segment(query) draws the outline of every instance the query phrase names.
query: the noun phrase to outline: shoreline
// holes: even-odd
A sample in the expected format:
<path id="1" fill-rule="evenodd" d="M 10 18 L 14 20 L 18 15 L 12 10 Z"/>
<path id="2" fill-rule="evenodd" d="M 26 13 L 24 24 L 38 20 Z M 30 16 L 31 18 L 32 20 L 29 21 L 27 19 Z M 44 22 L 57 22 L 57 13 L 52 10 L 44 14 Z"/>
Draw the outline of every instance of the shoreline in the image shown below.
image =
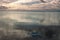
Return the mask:
<path id="1" fill-rule="evenodd" d="M 15 11 L 26 12 L 60 12 L 60 10 L 56 9 L 51 9 L 53 10 L 0 10 L 1 11 Z"/>

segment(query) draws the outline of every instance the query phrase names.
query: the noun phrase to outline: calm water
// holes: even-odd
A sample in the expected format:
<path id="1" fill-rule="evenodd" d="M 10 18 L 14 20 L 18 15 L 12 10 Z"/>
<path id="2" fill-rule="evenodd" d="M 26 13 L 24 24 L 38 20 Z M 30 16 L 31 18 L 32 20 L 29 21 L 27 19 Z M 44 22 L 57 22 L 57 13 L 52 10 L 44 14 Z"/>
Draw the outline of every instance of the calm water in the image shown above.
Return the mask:
<path id="1" fill-rule="evenodd" d="M 54 24 L 60 24 L 60 12 L 26 12 L 14 11 L 0 11 L 0 20 L 4 21 L 3 20 L 4 18 L 5 21 L 9 20 L 7 21 L 12 20 L 13 20 L 17 22 L 25 22 L 36 23 L 45 25 Z"/>
<path id="2" fill-rule="evenodd" d="M 28 30 L 31 29 L 33 27 L 34 28 L 36 27 L 37 28 L 38 25 L 35 25 L 35 24 L 39 24 L 39 27 L 40 27 L 40 25 L 60 25 L 60 12 L 20 12 L 20 11 L 0 11 L 0 30 L 3 30 L 4 34 L 7 35 L 8 32 L 9 32 L 9 34 L 15 34 L 15 33 L 21 36 L 21 37 L 24 37 L 24 36 L 26 37 L 27 36 L 27 31 L 25 31 L 25 28 L 28 29 Z M 17 27 L 20 27 L 21 29 L 20 30 L 17 30 L 17 29 L 13 29 Z M 33 26 L 31 27 L 31 25 Z M 24 27 L 26 27 L 24 28 Z M 17 24 L 18 24 L 18 25 Z M 17 25 L 17 26 L 16 25 Z M 22 26 L 23 25 L 23 26 Z"/>
<path id="3" fill-rule="evenodd" d="M 29 32 L 31 30 L 32 32 L 35 29 L 35 30 L 39 30 L 38 32 L 40 33 L 40 31 L 42 32 L 42 40 L 44 39 L 45 36 L 44 36 L 45 34 L 44 34 L 45 32 L 44 31 L 45 31 L 45 27 L 47 27 L 45 26 L 45 27 L 43 27 L 41 25 L 60 25 L 60 12 L 20 12 L 20 11 L 0 11 L 0 36 L 1 38 L 0 39 L 2 39 L 2 36 L 5 39 L 5 38 L 7 39 L 7 38 L 13 40 L 16 39 L 17 40 L 17 39 L 20 39 L 20 37 L 25 39 L 24 40 L 27 39 L 26 37 L 30 37 L 31 35 L 27 33 L 31 33 L 31 32 Z M 55 30 L 56 29 L 55 26 L 54 27 L 49 27 L 51 29 Z M 57 34 L 60 35 L 60 31 L 59 30 L 60 30 L 60 28 L 57 28 L 58 30 L 57 31 L 59 31 Z M 36 25 L 36 24 L 39 24 L 39 25 Z M 39 30 L 39 28 L 42 30 Z M 41 29 L 40 27 L 42 27 Z M 8 36 L 6 37 L 6 36 Z M 60 36 L 59 37 L 60 38 Z M 5 36 L 4 36 L 5 35 Z M 55 38 L 55 37 L 54 37 Z M 40 40 L 40 39 L 39 40 Z"/>

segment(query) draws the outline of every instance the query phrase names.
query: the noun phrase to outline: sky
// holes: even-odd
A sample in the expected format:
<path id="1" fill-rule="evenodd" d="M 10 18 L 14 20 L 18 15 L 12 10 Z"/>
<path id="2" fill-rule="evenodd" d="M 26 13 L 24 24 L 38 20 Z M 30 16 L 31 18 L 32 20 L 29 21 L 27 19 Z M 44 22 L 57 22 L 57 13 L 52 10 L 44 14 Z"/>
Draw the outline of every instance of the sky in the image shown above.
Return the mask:
<path id="1" fill-rule="evenodd" d="M 0 8 L 1 8 L 2 5 L 4 7 L 2 9 L 9 10 L 49 10 L 56 9 L 54 10 L 59 9 L 60 11 L 60 1 L 58 0 L 51 0 L 53 1 L 49 0 L 44 0 L 45 2 L 45 3 L 40 0 L 0 0 Z M 0 10 L 1 10 L 1 9 L 0 9 Z"/>

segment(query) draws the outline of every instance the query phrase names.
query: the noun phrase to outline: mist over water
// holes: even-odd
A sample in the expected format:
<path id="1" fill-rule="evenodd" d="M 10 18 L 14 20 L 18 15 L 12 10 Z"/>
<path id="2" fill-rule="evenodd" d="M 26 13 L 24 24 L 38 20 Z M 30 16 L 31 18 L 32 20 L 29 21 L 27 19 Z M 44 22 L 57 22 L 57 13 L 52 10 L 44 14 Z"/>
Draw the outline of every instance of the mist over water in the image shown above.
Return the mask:
<path id="1" fill-rule="evenodd" d="M 4 21 L 7 21 L 7 18 L 9 22 L 9 20 L 13 20 L 14 21 L 15 19 L 15 22 L 25 22 L 36 23 L 44 25 L 51 25 L 51 24 L 55 25 L 53 24 L 58 25 L 60 24 L 60 12 L 25 12 L 13 11 L 0 11 L 0 20 L 5 19 Z"/>

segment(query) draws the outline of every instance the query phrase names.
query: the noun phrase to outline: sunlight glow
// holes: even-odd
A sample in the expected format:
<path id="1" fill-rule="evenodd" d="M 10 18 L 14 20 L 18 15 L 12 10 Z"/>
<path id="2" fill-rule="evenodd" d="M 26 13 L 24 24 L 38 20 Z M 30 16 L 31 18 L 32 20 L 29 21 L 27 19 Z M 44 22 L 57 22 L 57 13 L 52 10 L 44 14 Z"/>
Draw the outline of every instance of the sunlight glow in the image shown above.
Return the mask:
<path id="1" fill-rule="evenodd" d="M 23 3 L 32 2 L 32 0 L 19 0 L 15 2 L 12 3 Z"/>

